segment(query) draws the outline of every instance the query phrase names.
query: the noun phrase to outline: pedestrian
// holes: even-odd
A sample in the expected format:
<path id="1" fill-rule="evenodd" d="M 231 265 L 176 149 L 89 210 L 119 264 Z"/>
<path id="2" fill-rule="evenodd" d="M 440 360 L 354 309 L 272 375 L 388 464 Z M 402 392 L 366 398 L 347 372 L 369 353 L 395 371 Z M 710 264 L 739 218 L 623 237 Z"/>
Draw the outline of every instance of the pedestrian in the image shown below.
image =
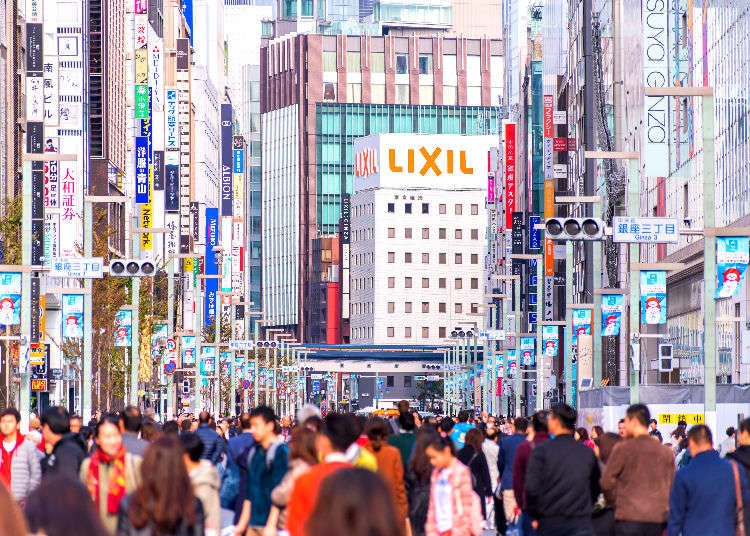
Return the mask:
<path id="1" fill-rule="evenodd" d="M 444 437 L 450 437 L 452 433 L 455 426 L 454 420 L 450 417 L 446 416 L 441 419 L 439 423 L 438 427 L 440 434 Z"/>
<path id="2" fill-rule="evenodd" d="M 142 461 L 142 481 L 135 491 L 124 498 L 120 506 L 117 528 L 117 536 L 149 536 L 162 535 L 185 536 L 203 536 L 205 519 L 201 502 L 195 496 L 183 459 L 184 450 L 179 439 L 168 435 L 163 435 L 147 448 Z"/>
<path id="3" fill-rule="evenodd" d="M 0 484 L 0 518 L 1 521 L 0 536 L 26 536 L 28 533 L 26 522 L 19 506 L 7 487 L 4 485 Z"/>
<path id="4" fill-rule="evenodd" d="M 576 410 L 565 404 L 557 404 L 551 409 L 548 422 L 549 433 L 555 438 L 536 446 L 530 454 L 524 487 L 527 513 L 538 522 L 537 533 L 541 536 L 553 535 L 586 536 L 591 534 L 591 515 L 600 490 L 599 482 L 600 470 L 592 449 L 576 441 L 573 436 L 577 415 Z"/>
<path id="5" fill-rule="evenodd" d="M 255 442 L 252 435 L 250 414 L 244 411 L 238 418 L 240 432 L 228 440 L 227 447 L 226 465 L 221 475 L 220 499 L 222 508 L 234 511 L 234 523 L 238 522 L 242 507 L 242 502 L 239 498 L 241 489 L 245 488 L 247 475 L 246 454 Z"/>
<path id="6" fill-rule="evenodd" d="M 400 452 L 405 474 L 407 472 L 409 463 L 416 440 L 415 432 L 416 428 L 414 415 L 409 412 L 402 412 L 398 418 L 398 429 L 396 433 L 389 436 L 387 440 L 389 444 L 397 448 Z"/>
<path id="7" fill-rule="evenodd" d="M 730 460 L 722 459 L 714 449 L 711 431 L 706 425 L 696 425 L 687 432 L 688 447 L 692 458 L 690 464 L 678 470 L 675 476 L 671 491 L 668 525 L 668 536 L 703 536 L 709 534 L 719 536 L 733 536 L 736 530 L 735 521 L 739 505 L 736 499 L 738 486 L 744 505 L 749 498 L 745 471 L 742 465 Z"/>
<path id="8" fill-rule="evenodd" d="M 599 439 L 605 435 L 604 431 L 602 427 L 598 425 L 594 425 L 591 430 L 590 437 L 591 440 L 596 444 Z"/>
<path id="9" fill-rule="evenodd" d="M 188 432 L 179 437 L 184 450 L 183 460 L 191 482 L 194 495 L 200 500 L 205 516 L 205 529 L 208 534 L 219 534 L 221 530 L 221 509 L 219 497 L 220 479 L 216 466 L 209 461 L 200 458 L 204 449 L 202 441 L 194 432 Z"/>
<path id="10" fill-rule="evenodd" d="M 362 416 L 356 416 L 349 414 L 344 414 L 349 421 L 351 426 L 357 431 L 358 436 L 356 441 L 350 445 L 345 454 L 349 462 L 355 467 L 367 469 L 377 473 L 377 462 L 374 455 L 369 451 L 362 447 L 369 442 L 366 432 L 365 427 L 367 420 Z"/>
<path id="11" fill-rule="evenodd" d="M 300 476 L 295 484 L 288 503 L 287 526 L 290 536 L 305 536 L 305 526 L 312 512 L 318 497 L 321 484 L 326 477 L 337 471 L 352 466 L 345 454 L 350 445 L 354 443 L 358 436 L 358 431 L 351 426 L 351 421 L 346 415 L 335 413 L 329 413 L 316 436 L 316 448 L 321 463 L 313 466 L 307 473 Z"/>
<path id="12" fill-rule="evenodd" d="M 621 437 L 625 438 L 625 430 L 624 419 L 620 419 L 618 422 L 618 433 Z"/>
<path id="13" fill-rule="evenodd" d="M 96 446 L 91 456 L 83 461 L 80 470 L 80 478 L 83 484 L 87 487 L 105 527 L 112 533 L 117 529 L 117 519 L 120 503 L 126 494 L 133 492 L 141 481 L 141 457 L 130 453 L 125 448 L 117 416 L 104 414 L 98 422 L 94 431 L 95 442 Z"/>
<path id="14" fill-rule="evenodd" d="M 736 432 L 735 427 L 731 426 L 726 429 L 726 437 L 720 444 L 718 450 L 720 457 L 726 457 L 730 453 L 734 452 L 736 445 Z"/>
<path id="15" fill-rule="evenodd" d="M 309 471 L 317 462 L 316 433 L 303 427 L 293 428 L 289 443 L 289 469 L 279 484 L 273 490 L 271 494 L 272 508 L 265 529 L 267 533 L 275 535 L 277 530 L 282 531 L 287 529 L 287 506 L 294 486 L 298 478 Z"/>
<path id="16" fill-rule="evenodd" d="M 426 447 L 437 431 L 426 428 L 418 431 L 415 435 L 416 439 L 412 455 L 405 478 L 406 487 L 409 509 L 409 519 L 413 536 L 425 536 L 425 526 L 430 498 L 430 483 L 432 471 L 430 460 L 426 453 Z"/>
<path id="17" fill-rule="evenodd" d="M 525 489 L 525 482 L 529 459 L 532 451 L 542 444 L 547 442 L 551 439 L 548 430 L 548 424 L 549 412 L 545 410 L 540 410 L 533 414 L 531 420 L 531 439 L 522 443 L 518 446 L 514 461 L 512 478 L 514 495 L 520 514 L 518 523 L 523 534 L 528 535 L 532 534 L 532 518 L 526 512 Z"/>
<path id="18" fill-rule="evenodd" d="M 601 486 L 607 501 L 615 506 L 615 524 L 617 536 L 661 536 L 666 526 L 669 509 L 669 496 L 674 474 L 674 463 L 671 449 L 653 440 L 649 433 L 650 415 L 648 407 L 642 404 L 634 404 L 627 409 L 625 419 L 625 439 L 616 445 L 608 458 L 601 480 Z"/>
<path id="19" fill-rule="evenodd" d="M 39 486 L 28 496 L 24 511 L 31 533 L 36 535 L 55 536 L 85 535 L 90 536 L 110 536 L 110 532 L 105 528 L 88 491 L 82 483 L 67 476 L 58 474 L 44 477 L 44 484 Z M 8 536 L 14 535 L 14 532 L 9 532 Z M 5 515 L 0 518 L 6 520 Z"/>
<path id="20" fill-rule="evenodd" d="M 199 415 L 198 421 L 199 423 L 196 432 L 204 444 L 204 451 L 201 457 L 210 461 L 215 464 L 219 463 L 224 452 L 224 444 L 222 440 L 215 430 L 210 425 L 212 419 L 210 414 L 203 410 Z"/>
<path id="21" fill-rule="evenodd" d="M 575 440 L 581 442 L 585 445 L 594 450 L 596 447 L 595 443 L 590 439 L 588 433 L 586 429 L 582 427 L 578 427 L 580 428 L 576 428 L 574 435 Z"/>
<path id="22" fill-rule="evenodd" d="M 10 489 L 15 500 L 22 503 L 30 492 L 38 486 L 41 479 L 41 454 L 33 442 L 20 433 L 20 414 L 17 409 L 10 407 L 0 412 L 0 434 L 2 438 L 2 445 L 0 445 L 0 480 Z"/>
<path id="23" fill-rule="evenodd" d="M 726 458 L 742 465 L 745 470 L 747 486 L 750 490 L 750 419 L 744 419 L 740 424 L 737 432 L 738 436 L 739 445 L 734 452 L 727 454 Z M 750 508 L 748 508 L 748 514 L 744 515 L 745 531 L 745 535 L 750 535 Z"/>
<path id="24" fill-rule="evenodd" d="M 249 450 L 246 457 L 247 476 L 244 489 L 240 490 L 243 502 L 241 515 L 235 526 L 235 534 L 248 534 L 252 536 L 260 536 L 267 522 L 271 508 L 271 492 L 281 481 L 288 469 L 288 447 L 278 433 L 275 413 L 269 406 L 260 406 L 250 411 L 251 429 L 255 443 Z"/>
<path id="25" fill-rule="evenodd" d="M 71 433 L 80 433 L 82 426 L 82 417 L 77 414 L 73 414 L 70 418 L 70 429 Z"/>
<path id="26" fill-rule="evenodd" d="M 410 413 L 410 404 L 408 400 L 402 399 L 397 404 L 398 416 L 388 419 L 388 423 L 391 428 L 392 435 L 399 434 L 400 424 L 399 420 L 402 414 L 406 413 Z"/>
<path id="27" fill-rule="evenodd" d="M 139 408 L 135 406 L 128 406 L 120 413 L 119 420 L 119 425 L 122 436 L 122 442 L 127 452 L 142 457 L 149 442 L 141 438 L 140 434 L 143 422 L 142 414 Z"/>
<path id="28" fill-rule="evenodd" d="M 304 536 L 404 536 L 405 530 L 402 520 L 396 512 L 387 486 L 380 476 L 368 470 L 355 468 L 346 468 L 335 472 L 323 480 L 320 489 L 320 496 L 327 499 L 317 501 L 305 526 Z"/>
<path id="29" fill-rule="evenodd" d="M 450 434 L 450 436 L 458 450 L 461 450 L 464 446 L 466 433 L 474 427 L 469 421 L 471 414 L 469 410 L 460 410 L 458 416 L 458 422 L 454 427 Z"/>
<path id="30" fill-rule="evenodd" d="M 157 423 L 151 420 L 144 420 L 141 427 L 141 439 L 148 443 L 155 441 L 158 436 L 162 433 L 157 425 Z"/>
<path id="31" fill-rule="evenodd" d="M 652 418 L 650 422 L 650 428 L 649 435 L 655 438 L 660 442 L 658 443 L 663 443 L 663 438 L 661 433 L 658 429 L 658 424 L 657 420 Z"/>
<path id="32" fill-rule="evenodd" d="M 615 522 L 614 503 L 606 499 L 604 493 L 600 493 L 598 497 L 592 513 L 592 527 L 594 536 L 616 536 Z M 597 446 L 595 450 L 595 454 L 598 460 L 601 472 L 605 469 L 610 456 L 616 444 L 624 439 L 618 434 L 610 432 L 601 435 L 597 441 Z"/>
<path id="33" fill-rule="evenodd" d="M 480 500 L 473 488 L 470 470 L 457 459 L 455 446 L 450 438 L 434 435 L 427 444 L 426 453 L 433 467 L 429 505 L 425 529 L 426 536 L 480 536 L 483 522 Z"/>
<path id="34" fill-rule="evenodd" d="M 503 506 L 502 504 L 503 517 L 506 524 L 515 524 L 518 519 L 516 512 L 518 508 L 513 488 L 513 469 L 517 451 L 520 445 L 526 442 L 526 433 L 528 425 L 527 419 L 523 417 L 516 417 L 511 425 L 513 434 L 500 438 L 500 440 L 497 464 L 500 476 L 500 488 Z"/>
<path id="35" fill-rule="evenodd" d="M 284 416 L 281 420 L 281 436 L 283 437 L 284 441 L 288 443 L 291 437 L 292 429 L 292 424 L 290 416 Z"/>
<path id="36" fill-rule="evenodd" d="M 78 479 L 80 466 L 87 453 L 86 444 L 79 434 L 70 432 L 70 417 L 67 409 L 61 406 L 51 406 L 46 410 L 41 419 L 45 448 L 49 454 L 42 460 L 42 471 L 43 477 L 55 474 L 63 474 L 72 479 Z"/>
<path id="37" fill-rule="evenodd" d="M 674 453 L 677 454 L 686 447 L 682 447 L 684 440 L 685 442 L 687 438 L 686 433 L 687 422 L 683 420 L 680 420 L 677 427 L 674 429 L 670 435 L 670 443 L 672 446 Z"/>
<path id="38" fill-rule="evenodd" d="M 487 460 L 482 448 L 484 437 L 483 433 L 477 428 L 473 428 L 466 433 L 465 440 L 465 445 L 457 454 L 458 460 L 469 468 L 471 472 L 474 492 L 479 496 L 482 513 L 482 517 L 486 519 L 486 499 L 492 496 L 493 492 L 493 488 L 490 476 Z"/>
<path id="39" fill-rule="evenodd" d="M 494 518 L 490 524 L 490 519 L 487 519 L 489 526 L 499 529 L 505 526 L 505 522 L 499 522 L 505 518 L 502 514 L 502 505 L 499 482 L 500 482 L 498 465 L 499 449 L 498 441 L 499 441 L 500 431 L 492 423 L 487 429 L 484 440 L 482 444 L 482 450 L 486 458 L 489 471 L 491 484 Z M 489 420 L 494 420 L 490 416 Z"/>
<path id="40" fill-rule="evenodd" d="M 377 463 L 377 471 L 389 487 L 398 518 L 404 527 L 408 520 L 408 507 L 404 481 L 404 474 L 401 454 L 397 448 L 387 443 L 390 427 L 384 418 L 372 417 L 368 423 L 366 430 L 369 442 L 364 448 L 373 454 Z"/>

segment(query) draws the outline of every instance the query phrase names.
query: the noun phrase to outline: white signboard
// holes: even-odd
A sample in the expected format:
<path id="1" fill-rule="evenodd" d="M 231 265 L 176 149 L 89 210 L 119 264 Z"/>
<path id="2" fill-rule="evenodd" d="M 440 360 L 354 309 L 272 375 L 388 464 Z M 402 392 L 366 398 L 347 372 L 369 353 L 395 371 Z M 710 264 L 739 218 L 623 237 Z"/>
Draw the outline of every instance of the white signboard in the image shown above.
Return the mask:
<path id="1" fill-rule="evenodd" d="M 63 257 L 52 259 L 49 270 L 47 274 L 52 277 L 71 278 L 103 278 L 103 260 L 101 257 L 87 258 L 69 258 Z"/>
<path id="2" fill-rule="evenodd" d="M 255 349 L 255 341 L 249 340 L 233 340 L 235 341 L 230 341 L 229 345 L 231 350 L 240 351 L 247 351 Z"/>
<path id="3" fill-rule="evenodd" d="M 554 111 L 553 114 L 553 123 L 556 125 L 563 125 L 567 123 L 567 112 L 563 110 L 564 111 Z"/>
<path id="4" fill-rule="evenodd" d="M 555 179 L 562 178 L 566 178 L 567 176 L 567 165 L 565 164 L 554 164 L 553 169 L 553 175 Z"/>
<path id="5" fill-rule="evenodd" d="M 478 336 L 479 340 L 497 341 L 501 341 L 505 340 L 505 334 L 504 330 L 480 330 Z"/>
<path id="6" fill-rule="evenodd" d="M 679 238 L 679 230 L 677 226 L 677 220 L 671 218 L 647 217 L 613 217 L 613 241 L 617 243 L 677 243 Z"/>
<path id="7" fill-rule="evenodd" d="M 644 64 L 644 86 L 648 88 L 662 88 L 670 85 L 668 68 L 671 55 L 668 43 L 669 28 L 668 30 L 669 12 L 668 2 L 642 2 L 642 16 Z M 670 135 L 668 98 L 664 96 L 657 97 L 644 97 L 644 158 L 646 175 L 652 177 L 668 176 L 669 172 L 669 135 Z"/>

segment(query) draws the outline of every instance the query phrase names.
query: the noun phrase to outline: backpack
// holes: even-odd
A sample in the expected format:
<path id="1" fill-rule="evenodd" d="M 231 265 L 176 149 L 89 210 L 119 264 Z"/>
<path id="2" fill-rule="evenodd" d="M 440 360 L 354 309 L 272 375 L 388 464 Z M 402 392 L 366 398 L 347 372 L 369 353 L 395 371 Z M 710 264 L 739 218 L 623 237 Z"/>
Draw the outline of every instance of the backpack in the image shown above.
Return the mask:
<path id="1" fill-rule="evenodd" d="M 221 473 L 221 481 L 219 495 L 221 507 L 223 509 L 234 510 L 239 495 L 240 487 L 240 468 L 232 456 L 227 456 L 226 466 Z"/>
<path id="2" fill-rule="evenodd" d="M 265 466 L 264 471 L 270 470 L 273 464 L 277 452 L 280 447 L 287 447 L 282 437 L 279 437 L 271 444 L 266 452 L 265 461 Z M 244 458 L 246 462 L 246 469 L 250 469 L 252 460 L 258 448 L 258 444 L 256 443 L 249 447 L 246 455 Z"/>

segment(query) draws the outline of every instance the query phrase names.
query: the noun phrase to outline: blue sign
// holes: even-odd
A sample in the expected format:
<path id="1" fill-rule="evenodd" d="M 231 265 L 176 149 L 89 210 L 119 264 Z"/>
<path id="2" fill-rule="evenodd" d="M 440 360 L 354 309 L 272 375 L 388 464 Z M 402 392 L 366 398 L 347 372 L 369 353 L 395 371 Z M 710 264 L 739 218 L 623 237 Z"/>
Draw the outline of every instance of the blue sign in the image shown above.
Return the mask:
<path id="1" fill-rule="evenodd" d="M 240 149 L 233 149 L 233 173 L 237 173 L 239 174 L 244 173 L 244 150 Z"/>
<path id="2" fill-rule="evenodd" d="M 572 334 L 572 344 L 577 346 L 578 340 L 578 335 L 591 335 L 591 309 L 573 309 L 572 314 L 573 333 Z"/>
<path id="3" fill-rule="evenodd" d="M 148 149 L 148 137 L 138 136 L 135 139 L 135 155 L 136 159 L 135 174 L 136 203 L 140 204 L 144 204 L 148 203 L 150 194 L 149 189 L 149 173 L 148 166 L 149 162 Z"/>
<path id="4" fill-rule="evenodd" d="M 541 250 L 541 231 L 535 228 L 537 225 L 541 224 L 541 216 L 529 216 L 529 244 L 528 248 L 531 250 Z"/>
<path id="5" fill-rule="evenodd" d="M 521 363 L 522 366 L 535 366 L 535 337 L 520 337 Z"/>
<path id="6" fill-rule="evenodd" d="M 601 308 L 602 318 L 602 336 L 618 336 L 620 332 L 623 306 L 623 295 L 603 295 Z"/>
<path id="7" fill-rule="evenodd" d="M 205 275 L 218 275 L 218 258 L 213 248 L 219 244 L 219 217 L 217 208 L 205 208 L 206 224 L 205 241 L 206 245 L 205 266 Z M 212 325 L 215 321 L 217 308 L 218 279 L 214 278 L 205 278 L 204 317 L 204 326 Z"/>
<path id="8" fill-rule="evenodd" d="M 193 46 L 193 0 L 182 0 L 182 12 L 187 26 L 189 31 L 190 45 Z"/>
<path id="9" fill-rule="evenodd" d="M 643 271 L 640 273 L 641 279 L 641 323 L 649 325 L 666 324 L 667 311 L 666 296 L 666 271 L 661 270 L 659 271 Z"/>
<path id="10" fill-rule="evenodd" d="M 736 295 L 743 283 L 744 277 L 750 258 L 750 238 L 746 236 L 744 237 L 717 237 L 717 289 L 715 295 L 715 299 L 732 297 Z"/>
<path id="11" fill-rule="evenodd" d="M 542 326 L 543 354 L 547 357 L 554 357 L 558 355 L 559 334 L 557 326 Z"/>

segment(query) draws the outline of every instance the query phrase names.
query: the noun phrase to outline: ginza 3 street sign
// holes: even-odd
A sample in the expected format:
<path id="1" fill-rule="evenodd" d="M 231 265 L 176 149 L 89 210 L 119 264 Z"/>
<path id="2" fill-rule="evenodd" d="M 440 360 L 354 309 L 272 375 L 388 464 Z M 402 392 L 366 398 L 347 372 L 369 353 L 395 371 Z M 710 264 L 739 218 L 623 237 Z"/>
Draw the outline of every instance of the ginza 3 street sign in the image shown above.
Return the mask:
<path id="1" fill-rule="evenodd" d="M 677 226 L 677 220 L 671 218 L 649 217 L 614 217 L 612 225 L 613 237 L 613 242 L 630 243 L 677 243 L 679 238 L 679 230 Z"/>

